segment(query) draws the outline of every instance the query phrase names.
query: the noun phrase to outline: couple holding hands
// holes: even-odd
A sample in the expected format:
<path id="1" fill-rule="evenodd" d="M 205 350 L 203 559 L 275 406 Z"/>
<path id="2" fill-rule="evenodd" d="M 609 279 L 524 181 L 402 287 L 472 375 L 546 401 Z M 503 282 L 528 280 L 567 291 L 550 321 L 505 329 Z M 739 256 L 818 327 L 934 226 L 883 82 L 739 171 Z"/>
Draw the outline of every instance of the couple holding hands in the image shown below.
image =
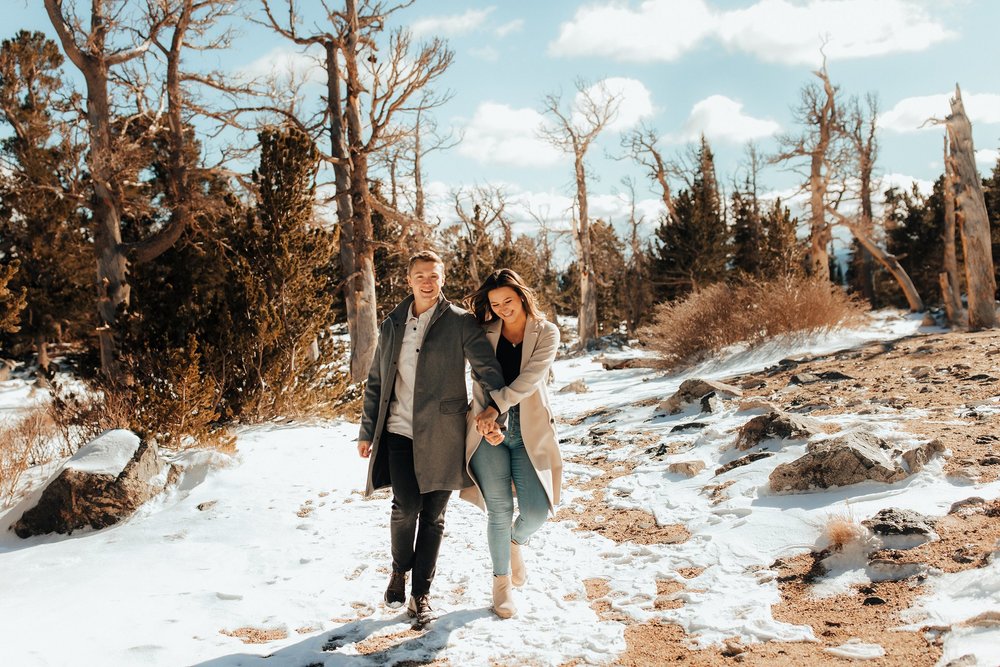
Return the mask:
<path id="1" fill-rule="evenodd" d="M 369 459 L 366 497 L 376 489 L 391 486 L 393 496 L 390 523 L 392 571 L 384 599 L 389 606 L 400 607 L 406 600 L 407 574 L 411 573 L 408 613 L 422 626 L 434 618 L 429 593 L 444 529 L 445 509 L 453 491 L 487 512 L 489 549 L 493 568 L 493 612 L 502 619 L 517 614 L 511 590 L 524 584 L 527 575 L 521 549 L 559 503 L 562 463 L 545 385 L 559 344 L 558 327 L 543 318 L 532 290 L 510 269 L 497 269 L 459 308 L 443 297 L 444 265 L 438 254 L 425 250 L 409 258 L 407 281 L 412 293 L 390 313 L 381 325 L 377 350 L 366 385 L 358 446 L 359 455 Z M 471 366 L 473 395 L 471 406 L 466 392 L 465 361 Z M 519 513 L 514 520 L 514 491 Z"/>

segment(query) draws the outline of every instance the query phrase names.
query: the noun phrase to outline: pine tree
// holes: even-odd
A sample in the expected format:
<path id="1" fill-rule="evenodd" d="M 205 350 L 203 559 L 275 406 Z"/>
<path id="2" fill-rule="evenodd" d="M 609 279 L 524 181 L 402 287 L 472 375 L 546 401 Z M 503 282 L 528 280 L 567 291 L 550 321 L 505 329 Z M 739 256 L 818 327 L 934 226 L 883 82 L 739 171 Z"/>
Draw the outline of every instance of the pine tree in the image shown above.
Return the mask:
<path id="1" fill-rule="evenodd" d="M 935 183 L 931 195 L 925 198 L 915 186 L 908 192 L 892 188 L 886 192 L 886 206 L 887 250 L 898 258 L 900 263 L 910 277 L 919 293 L 926 295 L 940 295 L 939 275 L 943 265 L 943 247 L 941 237 L 944 226 L 944 179 L 940 176 Z M 900 306 L 905 305 L 905 300 L 898 289 L 891 289 L 893 304 Z M 961 241 L 956 245 L 961 266 Z"/>
<path id="2" fill-rule="evenodd" d="M 12 279 L 16 276 L 19 266 L 17 261 L 5 265 L 0 262 L 0 332 L 16 333 L 19 329 L 19 323 L 21 312 L 26 304 L 25 291 L 22 287 L 20 292 L 13 291 L 11 287 Z"/>
<path id="3" fill-rule="evenodd" d="M 623 297 L 625 290 L 625 246 L 616 233 L 612 225 L 599 219 L 592 222 L 589 229 L 594 265 L 597 290 L 598 333 L 603 336 L 618 331 L 625 318 L 625 301 Z M 579 272 L 574 263 L 570 265 L 562 275 L 560 281 L 560 286 L 571 312 L 576 312 L 577 305 L 571 301 L 580 294 L 577 283 Z"/>
<path id="4" fill-rule="evenodd" d="M 0 172 L 0 256 L 19 258 L 22 268 L 13 278 L 12 287 L 24 290 L 27 301 L 19 332 L 12 341 L 23 346 L 34 345 L 40 368 L 48 370 L 47 344 L 65 334 L 87 335 L 92 328 L 90 276 L 93 262 L 84 233 L 86 222 L 79 211 L 83 194 L 78 169 L 83 148 L 73 142 L 67 124 L 58 119 L 70 110 L 75 98 L 65 96 L 65 85 L 59 72 L 64 59 L 56 44 L 38 32 L 21 31 L 12 39 L 4 40 L 0 48 L 0 122 L 11 128 L 12 134 L 0 141 L 0 154 L 11 168 Z"/>
<path id="5" fill-rule="evenodd" d="M 733 245 L 732 268 L 736 271 L 751 277 L 759 276 L 762 272 L 766 240 L 757 199 L 747 182 L 745 191 L 736 190 L 731 197 L 731 206 L 733 225 Z"/>
<path id="6" fill-rule="evenodd" d="M 780 198 L 776 198 L 763 216 L 762 227 L 766 240 L 763 250 L 761 264 L 761 274 L 768 279 L 784 276 L 803 274 L 804 250 L 796 235 L 798 220 L 792 217 L 788 208 L 784 206 Z"/>
<path id="7" fill-rule="evenodd" d="M 698 154 L 698 166 L 690 189 L 679 192 L 675 201 L 676 218 L 664 218 L 656 231 L 657 243 L 655 250 L 652 270 L 653 278 L 659 289 L 661 299 L 672 300 L 689 292 L 724 279 L 730 248 L 729 231 L 722 213 L 715 172 L 713 154 L 703 136 Z"/>

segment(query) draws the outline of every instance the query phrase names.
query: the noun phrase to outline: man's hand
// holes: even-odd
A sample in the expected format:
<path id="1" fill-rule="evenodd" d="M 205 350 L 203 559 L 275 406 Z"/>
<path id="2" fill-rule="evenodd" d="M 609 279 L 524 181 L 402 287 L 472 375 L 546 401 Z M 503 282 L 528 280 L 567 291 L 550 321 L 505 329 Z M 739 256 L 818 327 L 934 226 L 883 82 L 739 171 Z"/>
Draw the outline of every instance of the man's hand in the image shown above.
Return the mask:
<path id="1" fill-rule="evenodd" d="M 360 456 L 363 458 L 369 458 L 372 449 L 372 445 L 371 441 L 363 440 L 359 440 L 357 444 L 357 448 Z"/>
<path id="2" fill-rule="evenodd" d="M 475 417 L 478 434 L 485 436 L 492 432 L 496 426 L 496 420 L 499 414 L 495 408 L 491 406 Z"/>

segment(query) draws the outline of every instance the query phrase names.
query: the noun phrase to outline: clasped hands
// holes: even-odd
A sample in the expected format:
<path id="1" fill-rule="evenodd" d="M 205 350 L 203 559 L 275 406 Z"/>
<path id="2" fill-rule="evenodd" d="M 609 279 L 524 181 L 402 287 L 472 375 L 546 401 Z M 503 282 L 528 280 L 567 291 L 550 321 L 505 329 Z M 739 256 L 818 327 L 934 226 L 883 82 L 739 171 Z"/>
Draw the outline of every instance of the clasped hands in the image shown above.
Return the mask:
<path id="1" fill-rule="evenodd" d="M 488 443 L 495 446 L 500 444 L 504 439 L 504 435 L 499 425 L 496 421 L 499 414 L 495 407 L 490 406 L 485 410 L 475 417 L 476 426 L 477 432 L 485 438 Z"/>

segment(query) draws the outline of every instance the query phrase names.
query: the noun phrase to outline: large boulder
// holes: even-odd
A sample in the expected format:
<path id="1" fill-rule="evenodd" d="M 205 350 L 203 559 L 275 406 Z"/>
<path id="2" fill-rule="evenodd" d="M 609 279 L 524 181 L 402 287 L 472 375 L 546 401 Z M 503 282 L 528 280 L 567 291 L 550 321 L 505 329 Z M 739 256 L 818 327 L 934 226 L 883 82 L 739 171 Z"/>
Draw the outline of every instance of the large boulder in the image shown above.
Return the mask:
<path id="1" fill-rule="evenodd" d="M 854 431 L 838 437 L 809 444 L 809 452 L 794 461 L 776 466 L 769 478 L 771 489 L 777 492 L 790 491 L 804 491 L 844 486 L 866 481 L 893 483 L 910 474 L 894 461 L 889 452 L 890 448 L 881 438 L 867 433 Z"/>
<path id="2" fill-rule="evenodd" d="M 82 448 L 67 462 L 62 470 L 45 488 L 36 506 L 26 511 L 11 528 L 22 538 L 49 533 L 71 533 L 75 530 L 87 527 L 98 529 L 110 526 L 128 517 L 141 505 L 162 491 L 167 483 L 168 464 L 161 458 L 154 443 L 141 443 L 139 437 L 127 430 L 112 430 L 106 432 Z"/>
<path id="3" fill-rule="evenodd" d="M 741 396 L 743 392 L 740 388 L 720 382 L 696 378 L 692 378 L 684 381 L 673 395 L 660 403 L 657 409 L 658 413 L 677 414 L 681 412 L 691 403 L 700 402 L 703 397 L 713 393 L 717 399 L 729 399 Z"/>
<path id="4" fill-rule="evenodd" d="M 772 410 L 764 414 L 754 417 L 747 422 L 739 429 L 735 444 L 737 449 L 745 451 L 759 444 L 762 440 L 770 438 L 779 439 L 807 439 L 822 432 L 820 423 L 812 418 Z"/>

